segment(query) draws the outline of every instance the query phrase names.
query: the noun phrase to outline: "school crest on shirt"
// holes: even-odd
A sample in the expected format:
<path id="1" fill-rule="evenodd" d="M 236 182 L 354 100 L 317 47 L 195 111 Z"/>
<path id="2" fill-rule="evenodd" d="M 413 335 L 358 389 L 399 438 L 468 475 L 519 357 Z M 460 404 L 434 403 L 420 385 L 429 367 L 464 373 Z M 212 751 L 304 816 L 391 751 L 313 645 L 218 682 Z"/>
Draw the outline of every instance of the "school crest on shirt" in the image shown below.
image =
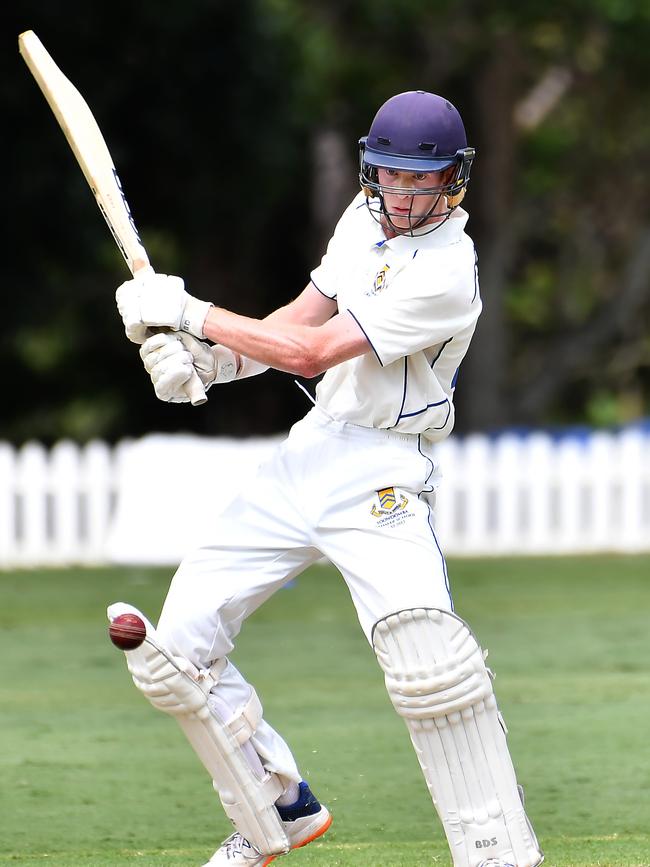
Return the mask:
<path id="1" fill-rule="evenodd" d="M 370 513 L 377 521 L 377 526 L 381 527 L 388 526 L 392 526 L 404 523 L 407 517 L 412 517 L 413 513 L 407 509 L 409 501 L 403 492 L 396 491 L 394 487 L 390 487 L 376 491 L 377 500 L 372 505 Z"/>
<path id="2" fill-rule="evenodd" d="M 369 293 L 373 295 L 377 294 L 385 289 L 388 284 L 388 278 L 390 269 L 390 265 L 384 264 L 382 268 L 377 273 L 374 278 L 373 285 Z"/>

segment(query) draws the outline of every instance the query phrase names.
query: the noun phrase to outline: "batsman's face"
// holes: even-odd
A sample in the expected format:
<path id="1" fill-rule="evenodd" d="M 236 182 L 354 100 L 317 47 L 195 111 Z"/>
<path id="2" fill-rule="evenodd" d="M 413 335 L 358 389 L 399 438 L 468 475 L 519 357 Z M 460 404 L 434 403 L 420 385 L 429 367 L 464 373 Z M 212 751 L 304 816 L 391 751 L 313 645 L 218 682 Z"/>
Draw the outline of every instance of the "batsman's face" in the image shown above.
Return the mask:
<path id="1" fill-rule="evenodd" d="M 416 226 L 436 222 L 447 209 L 446 200 L 436 189 L 446 181 L 445 172 L 416 173 L 383 168 L 378 168 L 378 177 L 383 193 L 384 205 L 395 228 L 406 231 Z M 423 217 L 430 216 L 422 223 Z"/>

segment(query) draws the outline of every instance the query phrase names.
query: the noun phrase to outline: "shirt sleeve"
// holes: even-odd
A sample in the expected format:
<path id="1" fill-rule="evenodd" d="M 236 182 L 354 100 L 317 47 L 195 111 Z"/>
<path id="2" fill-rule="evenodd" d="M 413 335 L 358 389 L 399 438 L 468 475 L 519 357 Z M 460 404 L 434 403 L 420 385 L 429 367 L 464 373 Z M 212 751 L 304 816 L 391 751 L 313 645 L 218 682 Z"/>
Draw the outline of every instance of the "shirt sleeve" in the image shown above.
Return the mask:
<path id="1" fill-rule="evenodd" d="M 311 282 L 319 292 L 329 299 L 334 300 L 337 298 L 338 290 L 338 277 L 335 265 L 336 258 L 332 253 L 332 246 L 334 238 L 329 242 L 327 251 L 322 258 L 320 265 L 313 270 L 310 275 Z"/>
<path id="2" fill-rule="evenodd" d="M 474 323 L 481 312 L 480 298 L 474 290 L 473 271 L 466 275 L 464 268 L 448 268 L 442 272 L 423 269 L 398 275 L 385 291 L 372 295 L 358 296 L 347 308 L 366 336 L 382 366 L 448 340 Z"/>
<path id="3" fill-rule="evenodd" d="M 310 279 L 314 286 L 324 295 L 333 300 L 337 298 L 340 282 L 340 277 L 347 265 L 347 244 L 349 240 L 349 226 L 355 212 L 359 206 L 360 200 L 366 201 L 362 194 L 358 194 L 342 215 L 328 244 L 326 252 L 323 256 L 320 264 L 311 272 Z"/>
<path id="4" fill-rule="evenodd" d="M 343 260 L 342 241 L 340 230 L 341 220 L 328 244 L 326 252 L 322 257 L 320 265 L 313 270 L 310 275 L 311 283 L 325 296 L 333 300 L 337 298 L 340 281 L 340 274 Z"/>

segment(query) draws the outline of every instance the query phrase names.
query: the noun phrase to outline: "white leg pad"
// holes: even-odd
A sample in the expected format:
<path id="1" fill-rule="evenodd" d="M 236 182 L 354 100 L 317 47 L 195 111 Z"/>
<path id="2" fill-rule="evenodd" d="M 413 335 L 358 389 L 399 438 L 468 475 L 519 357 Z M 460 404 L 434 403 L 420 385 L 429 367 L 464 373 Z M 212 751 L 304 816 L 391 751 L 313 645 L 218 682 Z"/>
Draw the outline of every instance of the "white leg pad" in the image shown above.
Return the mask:
<path id="1" fill-rule="evenodd" d="M 537 867 L 544 859 L 524 810 L 506 740 L 505 728 L 497 708 L 490 674 L 486 667 L 483 653 L 467 624 L 451 612 L 423 608 L 402 611 L 380 620 L 373 629 L 373 647 L 385 675 L 386 687 L 396 710 L 404 718 L 431 796 L 445 829 L 455 867 L 478 867 L 485 862 L 522 867 Z"/>
<path id="2" fill-rule="evenodd" d="M 274 803 L 285 789 L 277 775 L 263 771 L 263 777 L 255 772 L 243 752 L 262 717 L 262 708 L 254 689 L 247 703 L 228 719 L 222 720 L 215 711 L 214 702 L 208 703 L 210 691 L 218 682 L 219 674 L 225 665 L 224 659 L 208 670 L 200 671 L 187 660 L 171 654 L 159 644 L 154 627 L 139 610 L 123 603 L 116 603 L 108 608 L 109 621 L 123 613 L 137 614 L 146 625 L 146 639 L 141 646 L 125 653 L 128 668 L 135 684 L 154 706 L 176 718 L 193 748 L 210 774 L 226 813 L 239 832 L 263 854 L 282 854 L 289 851 L 290 844 Z"/>

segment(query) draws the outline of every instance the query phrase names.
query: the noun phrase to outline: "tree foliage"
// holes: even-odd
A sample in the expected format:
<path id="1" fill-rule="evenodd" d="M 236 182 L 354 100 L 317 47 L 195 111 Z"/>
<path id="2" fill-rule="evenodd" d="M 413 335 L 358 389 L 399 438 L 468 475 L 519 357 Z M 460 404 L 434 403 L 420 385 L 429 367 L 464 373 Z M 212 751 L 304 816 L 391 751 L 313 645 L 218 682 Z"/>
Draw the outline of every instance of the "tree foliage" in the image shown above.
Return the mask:
<path id="1" fill-rule="evenodd" d="M 356 144 L 380 104 L 395 92 L 418 87 L 443 93 L 459 106 L 478 154 L 467 204 L 479 253 L 485 311 L 460 379 L 458 426 L 462 430 L 516 423 L 584 422 L 613 424 L 647 413 L 650 402 L 650 220 L 646 191 L 650 145 L 645 93 L 650 76 L 650 7 L 645 0 L 569 0 L 560 4 L 469 0 L 372 0 L 331 0 L 325 5 L 296 0 L 186 0 L 181 4 L 102 2 L 87 4 L 25 1 L 7 19 L 0 92 L 10 127 L 6 201 L 12 206 L 2 271 L 5 317 L 0 357 L 13 396 L 0 424 L 0 439 L 122 437 L 154 429 L 190 429 L 205 433 L 252 433 L 282 430 L 303 411 L 306 399 L 289 378 L 277 373 L 211 391 L 209 404 L 200 410 L 157 403 L 133 346 L 125 340 L 113 303 L 113 290 L 127 275 L 67 145 L 14 47 L 18 32 L 33 28 L 89 102 L 105 134 L 146 246 L 157 270 L 183 274 L 191 291 L 247 314 L 264 315 L 303 288 L 341 209 L 356 191 Z"/>

